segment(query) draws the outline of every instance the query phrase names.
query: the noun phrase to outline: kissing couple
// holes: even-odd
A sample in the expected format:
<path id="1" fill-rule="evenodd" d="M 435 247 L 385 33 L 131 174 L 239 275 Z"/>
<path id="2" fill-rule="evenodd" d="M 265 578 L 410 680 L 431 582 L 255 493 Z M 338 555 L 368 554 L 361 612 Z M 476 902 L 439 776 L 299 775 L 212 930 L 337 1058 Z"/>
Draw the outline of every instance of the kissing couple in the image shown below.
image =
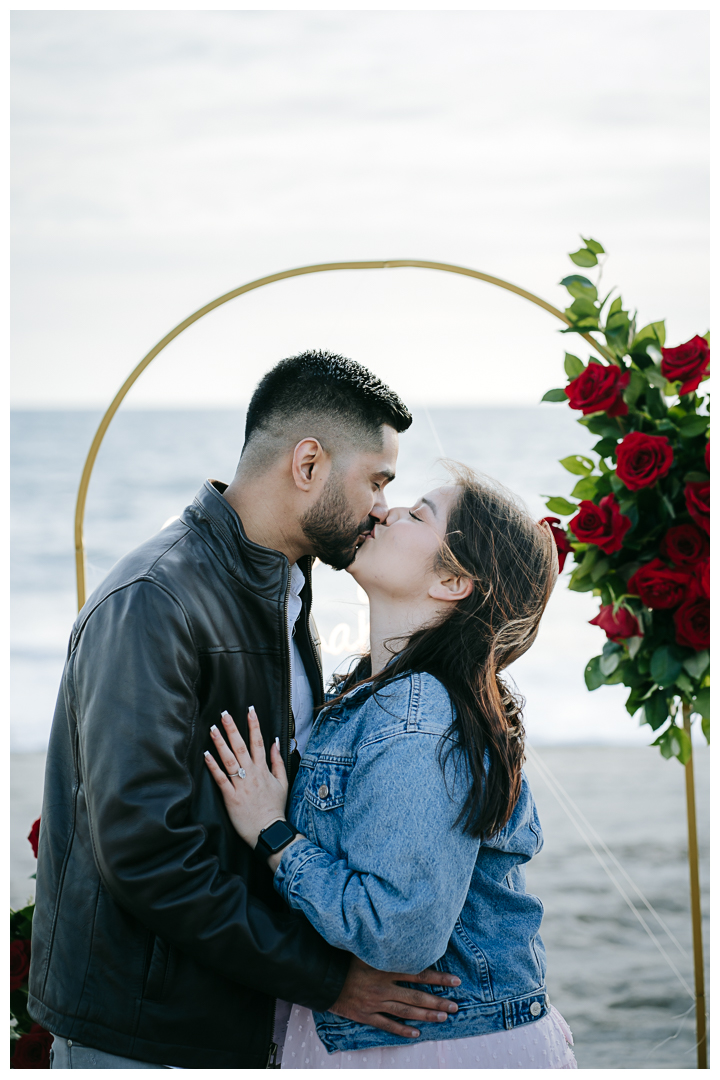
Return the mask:
<path id="1" fill-rule="evenodd" d="M 531 646 L 558 573 L 553 536 L 500 487 L 453 465 L 449 481 L 408 506 L 388 508 L 385 490 L 395 473 L 399 436 L 413 420 L 399 397 L 361 365 L 331 353 L 308 353 L 278 363 L 259 383 L 248 408 L 243 452 L 230 485 L 208 480 L 178 519 L 119 561 L 87 601 L 73 626 L 48 751 L 40 835 L 28 1010 L 53 1037 L 52 1068 L 576 1068 L 568 1027 L 546 997 L 541 901 L 525 890 L 524 866 L 543 844 L 540 824 L 524 772 L 522 706 L 500 673 Z M 326 689 L 310 607 L 313 559 L 349 572 L 370 599 L 370 648 L 348 675 Z"/>

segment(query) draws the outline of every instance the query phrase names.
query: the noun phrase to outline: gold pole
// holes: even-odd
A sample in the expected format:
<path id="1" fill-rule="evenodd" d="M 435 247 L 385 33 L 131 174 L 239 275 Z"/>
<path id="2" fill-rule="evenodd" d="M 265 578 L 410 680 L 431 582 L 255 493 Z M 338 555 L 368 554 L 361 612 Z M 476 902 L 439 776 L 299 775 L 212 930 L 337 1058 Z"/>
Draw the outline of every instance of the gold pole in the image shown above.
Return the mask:
<path id="1" fill-rule="evenodd" d="M 83 526 L 88 488 L 97 455 L 109 425 L 123 400 L 134 383 L 160 352 L 182 332 L 209 312 L 240 295 L 280 280 L 297 276 L 335 270 L 350 270 L 416 267 L 460 274 L 484 281 L 517 294 L 548 311 L 569 326 L 571 322 L 564 313 L 530 292 L 496 277 L 474 270 L 456 265 L 420 260 L 392 260 L 388 261 L 370 261 L 317 264 L 276 273 L 253 281 L 224 294 L 196 311 L 173 329 L 151 349 L 130 374 L 116 394 L 102 419 L 92 442 L 83 470 L 77 496 L 74 531 L 78 608 L 82 607 L 86 598 L 86 582 Z M 613 357 L 587 333 L 581 336 L 603 357 L 613 362 Z"/>
<path id="2" fill-rule="evenodd" d="M 704 963 L 702 937 L 702 918 L 699 873 L 699 859 L 697 833 L 693 754 L 691 749 L 690 757 L 685 765 L 686 797 L 688 826 L 688 844 L 694 964 L 696 1013 L 697 1069 L 707 1069 L 706 1007 L 704 981 Z M 691 739 L 690 705 L 683 703 L 683 727 Z"/>

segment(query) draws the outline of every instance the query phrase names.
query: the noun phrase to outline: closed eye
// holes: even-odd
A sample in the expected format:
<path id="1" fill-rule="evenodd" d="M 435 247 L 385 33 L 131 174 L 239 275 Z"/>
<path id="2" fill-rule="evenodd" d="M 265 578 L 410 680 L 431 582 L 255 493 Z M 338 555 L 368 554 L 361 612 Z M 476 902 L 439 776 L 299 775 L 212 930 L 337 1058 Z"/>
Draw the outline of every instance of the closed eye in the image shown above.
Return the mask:
<path id="1" fill-rule="evenodd" d="M 411 511 L 409 511 L 409 516 L 415 520 L 422 523 L 423 519 L 419 517 L 414 513 Z"/>

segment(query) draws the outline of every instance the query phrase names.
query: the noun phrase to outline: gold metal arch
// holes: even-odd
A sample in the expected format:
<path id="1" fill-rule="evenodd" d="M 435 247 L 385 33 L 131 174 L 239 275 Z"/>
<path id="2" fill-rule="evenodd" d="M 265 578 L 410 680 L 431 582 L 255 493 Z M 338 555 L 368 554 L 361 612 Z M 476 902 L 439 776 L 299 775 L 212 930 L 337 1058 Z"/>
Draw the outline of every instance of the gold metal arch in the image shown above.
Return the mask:
<path id="1" fill-rule="evenodd" d="M 243 294 L 280 280 L 310 274 L 336 270 L 354 270 L 414 267 L 459 274 L 481 280 L 521 296 L 547 311 L 568 325 L 570 321 L 564 313 L 527 290 L 496 277 L 462 266 L 423 260 L 383 260 L 317 264 L 279 272 L 250 282 L 222 295 L 199 309 L 176 326 L 149 351 L 133 370 L 118 391 L 104 415 L 96 432 L 84 465 L 77 497 L 75 517 L 75 547 L 78 609 L 84 605 L 86 597 L 86 583 L 84 537 L 84 519 L 88 488 L 98 452 L 108 428 L 122 401 L 142 373 L 164 348 L 187 328 L 214 309 Z M 614 358 L 587 333 L 582 335 L 591 346 L 607 360 Z"/>

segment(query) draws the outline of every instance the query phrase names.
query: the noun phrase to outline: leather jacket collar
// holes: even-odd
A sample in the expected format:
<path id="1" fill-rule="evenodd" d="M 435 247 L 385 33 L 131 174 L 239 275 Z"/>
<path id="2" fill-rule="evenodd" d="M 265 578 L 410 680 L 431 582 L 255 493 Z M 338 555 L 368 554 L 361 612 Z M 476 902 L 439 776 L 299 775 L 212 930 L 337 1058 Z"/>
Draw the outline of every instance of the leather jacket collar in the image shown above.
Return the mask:
<path id="1" fill-rule="evenodd" d="M 198 534 L 232 576 L 254 593 L 273 600 L 283 596 L 286 590 L 289 576 L 289 561 L 283 553 L 254 543 L 246 535 L 238 514 L 223 495 L 227 485 L 220 481 L 208 479 L 181 516 L 181 520 Z M 309 607 L 310 577 L 313 559 L 307 555 L 297 561 L 306 579 L 306 586 L 302 596 Z"/>

